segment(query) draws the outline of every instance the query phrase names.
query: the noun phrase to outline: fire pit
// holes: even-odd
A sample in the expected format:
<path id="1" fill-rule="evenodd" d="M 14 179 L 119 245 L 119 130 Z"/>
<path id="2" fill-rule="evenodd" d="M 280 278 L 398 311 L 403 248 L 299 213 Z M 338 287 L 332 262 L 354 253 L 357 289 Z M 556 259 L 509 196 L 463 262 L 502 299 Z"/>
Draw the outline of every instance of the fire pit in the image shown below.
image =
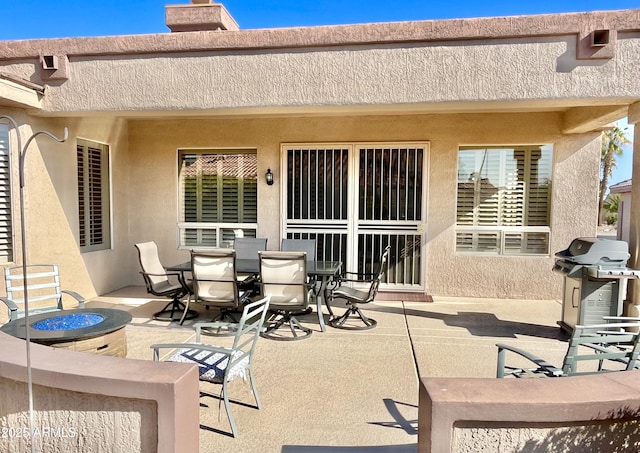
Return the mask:
<path id="1" fill-rule="evenodd" d="M 31 341 L 54 347 L 124 357 L 127 351 L 125 331 L 124 327 L 131 321 L 132 317 L 128 312 L 121 310 L 102 308 L 84 309 L 63 310 L 37 314 L 29 317 L 29 332 Z M 24 317 L 10 322 L 0 328 L 4 332 L 16 337 L 26 339 L 26 321 Z"/>

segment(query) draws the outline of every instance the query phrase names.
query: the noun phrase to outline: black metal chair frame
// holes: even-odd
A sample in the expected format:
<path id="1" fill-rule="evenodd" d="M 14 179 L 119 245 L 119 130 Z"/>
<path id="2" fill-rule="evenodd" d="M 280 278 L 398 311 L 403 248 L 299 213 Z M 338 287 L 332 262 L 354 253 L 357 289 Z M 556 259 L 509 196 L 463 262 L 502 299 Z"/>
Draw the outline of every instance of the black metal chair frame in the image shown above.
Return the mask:
<path id="1" fill-rule="evenodd" d="M 378 270 L 375 274 L 369 274 L 371 278 L 367 279 L 362 277 L 368 274 L 344 272 L 338 281 L 336 287 L 330 292 L 329 301 L 329 306 L 333 305 L 333 300 L 340 299 L 346 301 L 346 310 L 341 316 L 332 316 L 328 323 L 331 327 L 348 330 L 367 330 L 376 327 L 377 321 L 364 315 L 358 305 L 373 302 L 376 296 L 388 262 L 391 246 L 386 246 L 381 257 Z M 343 286 L 342 283 L 360 284 L 369 283 L 369 289 L 365 291 L 348 286 Z M 362 326 L 347 324 L 347 321 L 353 317 L 357 317 L 363 322 Z M 345 278 L 350 275 L 356 275 L 361 278 Z"/>
<path id="2" fill-rule="evenodd" d="M 147 292 L 158 297 L 166 297 L 171 299 L 164 307 L 163 309 L 153 314 L 153 319 L 157 320 L 168 321 L 180 320 L 181 322 L 185 319 L 193 319 L 198 316 L 198 312 L 190 309 L 180 300 L 185 296 L 191 292 L 184 278 L 182 272 L 173 272 L 153 273 L 147 272 L 143 263 L 143 259 L 141 247 L 144 247 L 145 243 L 135 244 L 138 254 L 140 266 L 142 270 L 140 273 L 144 279 Z M 152 280 L 152 277 L 166 277 L 166 286 L 160 287 L 156 286 Z M 170 283 L 170 278 L 174 278 L 178 280 L 178 285 Z M 157 246 L 155 242 L 151 242 L 155 247 L 157 253 Z"/>

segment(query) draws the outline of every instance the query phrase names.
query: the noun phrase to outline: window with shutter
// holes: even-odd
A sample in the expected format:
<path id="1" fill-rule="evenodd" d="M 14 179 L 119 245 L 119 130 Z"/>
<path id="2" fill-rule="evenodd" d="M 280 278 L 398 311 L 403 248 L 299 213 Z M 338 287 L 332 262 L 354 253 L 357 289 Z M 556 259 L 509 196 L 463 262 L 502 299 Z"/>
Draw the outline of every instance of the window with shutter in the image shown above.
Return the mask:
<path id="1" fill-rule="evenodd" d="M 110 230 L 109 152 L 109 145 L 93 142 L 88 140 L 78 139 L 77 144 L 77 167 L 79 222 L 79 244 L 82 251 L 86 252 L 109 249 L 111 245 Z"/>
<path id="2" fill-rule="evenodd" d="M 458 156 L 457 205 L 456 251 L 462 252 L 510 255 L 543 255 L 549 253 L 549 224 L 552 166 L 552 145 L 538 146 L 496 147 L 461 147 Z"/>
<path id="3" fill-rule="evenodd" d="M 10 155 L 8 126 L 4 124 L 0 124 L 0 263 L 7 263 L 13 261 L 13 235 L 12 218 L 10 164 Z"/>
<path id="4" fill-rule="evenodd" d="M 236 236 L 255 237 L 257 229 L 257 155 L 255 150 L 179 150 L 179 220 L 178 224 L 180 247 L 187 248 L 196 247 L 201 248 L 230 246 L 232 241 Z"/>

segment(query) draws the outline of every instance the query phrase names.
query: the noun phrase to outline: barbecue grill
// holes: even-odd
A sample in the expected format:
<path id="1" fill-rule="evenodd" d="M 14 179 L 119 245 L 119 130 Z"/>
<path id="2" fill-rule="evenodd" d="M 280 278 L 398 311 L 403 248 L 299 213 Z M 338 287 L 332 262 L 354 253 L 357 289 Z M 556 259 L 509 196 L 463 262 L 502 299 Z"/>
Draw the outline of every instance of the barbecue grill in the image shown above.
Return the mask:
<path id="1" fill-rule="evenodd" d="M 559 325 L 565 330 L 572 331 L 576 324 L 586 325 L 602 323 L 603 316 L 620 316 L 622 312 L 627 280 L 631 278 L 640 278 L 640 271 L 627 268 L 627 262 L 630 256 L 628 249 L 628 244 L 624 241 L 593 238 L 575 238 L 568 248 L 555 254 L 556 259 L 553 271 L 564 275 L 562 320 Z"/>

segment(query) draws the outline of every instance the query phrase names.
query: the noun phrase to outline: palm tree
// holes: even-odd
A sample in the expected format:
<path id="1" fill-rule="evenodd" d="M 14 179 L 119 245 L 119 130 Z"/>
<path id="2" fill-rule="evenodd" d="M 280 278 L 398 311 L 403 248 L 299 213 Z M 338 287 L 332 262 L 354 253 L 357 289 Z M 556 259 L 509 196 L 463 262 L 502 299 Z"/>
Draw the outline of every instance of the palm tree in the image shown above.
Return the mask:
<path id="1" fill-rule="evenodd" d="M 620 201 L 620 194 L 609 194 L 603 204 L 603 215 L 605 223 L 611 225 L 617 223 Z"/>
<path id="2" fill-rule="evenodd" d="M 602 133 L 601 158 L 601 175 L 599 193 L 598 218 L 599 224 L 603 224 L 603 206 L 609 180 L 612 174 L 612 170 L 617 166 L 616 158 L 624 153 L 623 145 L 632 143 L 626 135 L 627 128 L 615 127 Z"/>

